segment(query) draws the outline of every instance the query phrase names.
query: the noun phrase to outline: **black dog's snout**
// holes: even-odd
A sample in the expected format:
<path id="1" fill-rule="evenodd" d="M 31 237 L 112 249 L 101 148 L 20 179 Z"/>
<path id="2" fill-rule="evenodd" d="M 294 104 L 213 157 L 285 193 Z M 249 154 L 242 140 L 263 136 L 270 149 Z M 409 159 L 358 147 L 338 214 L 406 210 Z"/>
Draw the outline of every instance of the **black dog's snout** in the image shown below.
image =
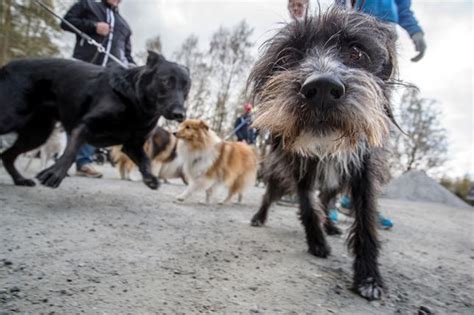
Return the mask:
<path id="1" fill-rule="evenodd" d="M 335 76 L 331 75 L 312 75 L 306 79 L 302 86 L 301 91 L 305 98 L 316 105 L 320 105 L 331 104 L 337 101 L 342 98 L 345 93 L 345 87 L 341 80 Z"/>
<path id="2" fill-rule="evenodd" d="M 172 119 L 177 121 L 180 122 L 184 121 L 185 117 L 185 112 L 182 110 L 174 110 L 172 113 Z"/>

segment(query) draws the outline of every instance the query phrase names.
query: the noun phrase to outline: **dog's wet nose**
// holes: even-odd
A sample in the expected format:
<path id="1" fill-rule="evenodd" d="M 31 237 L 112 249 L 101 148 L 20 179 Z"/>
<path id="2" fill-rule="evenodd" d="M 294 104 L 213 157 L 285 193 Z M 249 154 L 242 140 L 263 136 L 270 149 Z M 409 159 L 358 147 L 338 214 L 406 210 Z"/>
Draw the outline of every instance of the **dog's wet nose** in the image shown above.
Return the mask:
<path id="1" fill-rule="evenodd" d="M 177 121 L 180 122 L 184 121 L 185 117 L 185 113 L 181 110 L 174 110 L 172 113 L 172 119 Z"/>
<path id="2" fill-rule="evenodd" d="M 330 104 L 342 98 L 345 93 L 345 87 L 341 80 L 335 76 L 331 75 L 312 75 L 306 79 L 302 86 L 301 91 L 305 98 L 314 103 L 318 105 Z"/>

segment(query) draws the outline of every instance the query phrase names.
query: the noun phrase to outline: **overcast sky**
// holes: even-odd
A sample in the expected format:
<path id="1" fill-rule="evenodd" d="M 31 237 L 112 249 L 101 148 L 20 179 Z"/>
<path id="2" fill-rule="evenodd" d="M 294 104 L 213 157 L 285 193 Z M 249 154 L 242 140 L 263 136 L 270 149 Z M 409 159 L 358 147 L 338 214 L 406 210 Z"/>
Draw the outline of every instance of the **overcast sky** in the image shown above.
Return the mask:
<path id="1" fill-rule="evenodd" d="M 428 48 L 425 58 L 417 64 L 409 61 L 415 54 L 412 44 L 408 36 L 400 29 L 400 77 L 419 86 L 423 97 L 437 99 L 443 112 L 442 123 L 448 131 L 450 147 L 450 161 L 445 172 L 452 176 L 461 176 L 468 172 L 474 177 L 473 76 L 473 2 L 456 0 L 433 1 L 425 0 L 413 0 L 413 9 L 425 32 Z M 228 0 L 122 0 L 121 13 L 126 17 L 133 31 L 133 44 L 135 50 L 143 50 L 146 39 L 157 35 L 161 36 L 164 54 L 169 58 L 186 37 L 192 33 L 197 34 L 204 48 L 208 42 L 212 33 L 221 25 L 230 27 L 244 19 L 255 29 L 253 39 L 258 47 L 278 27 L 278 23 L 289 20 L 286 7 L 286 0 L 242 0 L 238 1 Z M 323 7 L 331 1 L 321 1 Z M 311 4 L 314 9 L 317 2 L 312 0 Z"/>

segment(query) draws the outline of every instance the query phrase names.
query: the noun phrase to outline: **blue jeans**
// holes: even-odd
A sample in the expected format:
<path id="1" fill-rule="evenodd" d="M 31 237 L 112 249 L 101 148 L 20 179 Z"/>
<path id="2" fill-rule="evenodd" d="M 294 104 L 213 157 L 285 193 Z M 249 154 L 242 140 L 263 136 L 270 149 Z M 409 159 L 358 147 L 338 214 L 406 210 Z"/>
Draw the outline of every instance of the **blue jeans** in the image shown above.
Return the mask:
<path id="1" fill-rule="evenodd" d="M 89 144 L 84 144 L 79 150 L 77 155 L 76 158 L 76 169 L 78 170 L 83 166 L 89 164 L 91 164 L 93 161 L 92 157 L 95 151 L 95 147 Z"/>

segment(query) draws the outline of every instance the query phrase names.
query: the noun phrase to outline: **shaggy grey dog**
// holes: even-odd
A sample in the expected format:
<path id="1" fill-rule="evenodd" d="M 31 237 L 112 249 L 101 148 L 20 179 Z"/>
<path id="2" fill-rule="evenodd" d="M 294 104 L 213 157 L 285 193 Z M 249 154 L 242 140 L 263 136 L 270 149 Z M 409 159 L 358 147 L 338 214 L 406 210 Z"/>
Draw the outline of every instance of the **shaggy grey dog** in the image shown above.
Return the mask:
<path id="1" fill-rule="evenodd" d="M 354 290 L 369 300 L 381 298 L 384 286 L 378 267 L 379 243 L 376 230 L 376 197 L 379 185 L 385 180 L 387 174 L 383 148 L 387 141 L 390 128 L 395 124 L 389 100 L 396 72 L 396 36 L 394 28 L 362 13 L 332 8 L 325 13 L 288 24 L 275 36 L 266 43 L 264 53 L 252 70 L 249 83 L 257 109 L 254 126 L 270 132 L 273 140 L 271 152 L 264 162 L 264 176 L 267 187 L 260 209 L 252 219 L 252 225 L 259 226 L 265 223 L 270 205 L 284 194 L 293 191 L 299 198 L 300 218 L 304 226 L 310 254 L 325 258 L 331 253 L 323 229 L 329 234 L 341 234 L 327 217 L 326 203 L 339 191 L 346 190 L 351 194 L 355 220 L 349 234 L 349 246 L 355 256 L 353 286 Z M 312 197 L 317 186 L 321 191 L 320 199 L 323 204 L 317 204 Z"/>

